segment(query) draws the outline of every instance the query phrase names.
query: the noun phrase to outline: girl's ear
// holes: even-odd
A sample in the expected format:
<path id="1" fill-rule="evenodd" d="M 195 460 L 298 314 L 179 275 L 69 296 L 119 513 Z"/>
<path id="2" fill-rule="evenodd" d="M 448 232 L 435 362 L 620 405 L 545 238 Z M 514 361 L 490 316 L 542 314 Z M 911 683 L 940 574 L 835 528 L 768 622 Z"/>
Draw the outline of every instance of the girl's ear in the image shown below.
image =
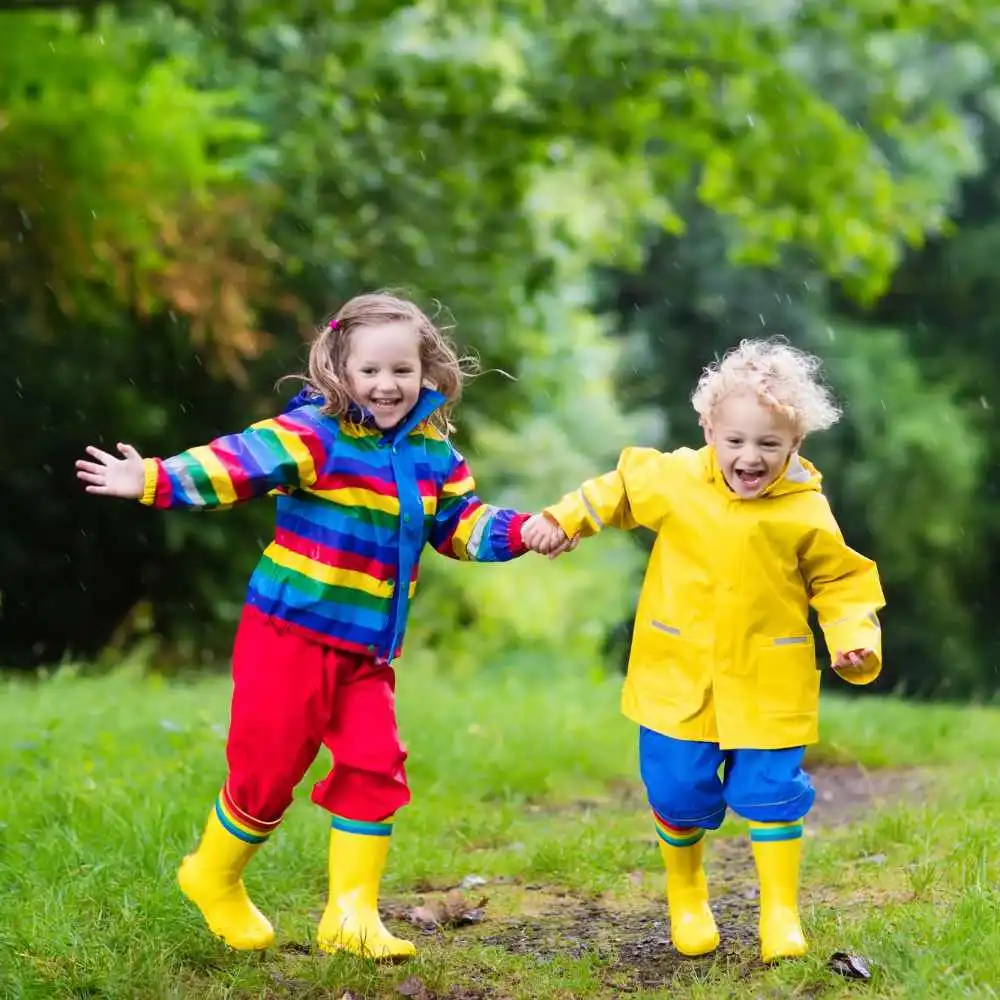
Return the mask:
<path id="1" fill-rule="evenodd" d="M 699 421 L 700 425 L 702 428 L 706 444 L 710 445 L 714 444 L 714 432 L 710 423 L 706 418 L 702 417 Z"/>

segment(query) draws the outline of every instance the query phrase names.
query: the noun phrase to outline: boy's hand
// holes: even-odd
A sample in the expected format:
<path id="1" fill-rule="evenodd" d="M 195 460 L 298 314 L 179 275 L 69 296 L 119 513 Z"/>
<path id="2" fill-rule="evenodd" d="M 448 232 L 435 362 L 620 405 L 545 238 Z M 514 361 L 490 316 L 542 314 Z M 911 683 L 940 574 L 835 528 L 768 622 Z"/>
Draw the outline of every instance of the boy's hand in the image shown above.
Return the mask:
<path id="1" fill-rule="evenodd" d="M 142 457 L 132 446 L 120 443 L 116 446 L 124 457 L 118 458 L 93 446 L 87 446 L 86 451 L 96 462 L 81 460 L 76 461 L 77 478 L 86 484 L 86 492 L 94 494 L 123 498 L 136 499 L 143 497 L 145 485 L 145 471 Z"/>
<path id="2" fill-rule="evenodd" d="M 534 514 L 524 525 L 522 529 L 522 540 L 529 549 L 540 554 L 546 555 L 551 559 L 576 547 L 579 541 L 579 536 L 570 539 L 558 524 L 543 514 Z"/>
<path id="3" fill-rule="evenodd" d="M 833 665 L 835 669 L 848 671 L 865 669 L 868 658 L 874 655 L 872 650 L 866 649 L 858 649 L 846 652 L 837 652 Z"/>

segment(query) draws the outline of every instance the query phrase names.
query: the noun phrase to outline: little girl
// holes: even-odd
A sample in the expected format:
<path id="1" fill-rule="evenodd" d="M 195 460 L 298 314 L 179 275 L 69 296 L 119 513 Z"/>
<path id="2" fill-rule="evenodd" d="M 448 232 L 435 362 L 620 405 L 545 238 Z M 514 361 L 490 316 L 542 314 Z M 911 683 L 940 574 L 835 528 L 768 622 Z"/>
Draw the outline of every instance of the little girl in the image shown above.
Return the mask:
<path id="1" fill-rule="evenodd" d="M 628 529 L 642 525 L 657 533 L 639 600 L 622 709 L 639 727 L 640 767 L 664 858 L 672 940 L 679 953 L 692 956 L 710 953 L 720 942 L 703 871 L 703 834 L 720 826 L 728 807 L 748 821 L 760 886 L 759 931 L 763 961 L 802 955 L 807 949 L 798 914 L 798 885 L 803 821 L 816 796 L 802 765 L 805 746 L 818 740 L 819 671 L 807 612 L 815 608 L 836 671 L 853 684 L 871 683 L 882 669 L 879 612 L 884 601 L 875 564 L 847 546 L 820 487 L 821 473 L 797 453 L 806 434 L 833 426 L 841 414 L 817 378 L 820 361 L 778 341 L 746 341 L 703 372 L 692 399 L 705 434 L 706 447 L 662 453 L 648 448 L 625 448 L 615 471 L 589 481 L 528 523 L 523 534 L 533 550 L 561 552 L 568 536 L 595 534 L 607 525 Z"/>
<path id="2" fill-rule="evenodd" d="M 199 908 L 211 931 L 235 949 L 264 949 L 274 941 L 272 925 L 249 900 L 241 877 L 249 860 L 277 828 L 294 792 L 323 744 L 333 756 L 333 770 L 313 788 L 312 800 L 332 813 L 329 859 L 330 896 L 318 928 L 318 946 L 327 953 L 341 948 L 377 960 L 412 956 L 413 943 L 391 936 L 378 917 L 378 892 L 396 812 L 411 800 L 395 715 L 393 659 L 399 655 L 422 548 L 428 543 L 448 558 L 484 562 L 506 562 L 527 551 L 520 532 L 529 515 L 481 503 L 466 463 L 448 441 L 448 413 L 461 394 L 462 370 L 452 346 L 419 307 L 388 294 L 359 295 L 343 306 L 310 347 L 308 384 L 279 416 L 167 459 L 142 458 L 130 445 L 119 444 L 120 459 L 91 446 L 76 468 L 89 493 L 127 498 L 158 508 L 222 508 L 271 492 L 277 495 L 276 530 L 251 579 L 233 653 L 233 691 L 227 751 L 228 774 L 195 852 L 185 858 L 177 876 L 182 891 Z"/>

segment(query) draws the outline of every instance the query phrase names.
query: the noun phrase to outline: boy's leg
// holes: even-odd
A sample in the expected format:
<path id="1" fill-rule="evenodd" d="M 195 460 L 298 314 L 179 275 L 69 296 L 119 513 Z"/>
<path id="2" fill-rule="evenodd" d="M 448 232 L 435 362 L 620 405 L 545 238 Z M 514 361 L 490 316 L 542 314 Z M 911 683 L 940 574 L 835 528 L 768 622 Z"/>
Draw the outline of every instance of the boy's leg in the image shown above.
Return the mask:
<path id="1" fill-rule="evenodd" d="M 415 954 L 414 944 L 391 934 L 382 923 L 378 910 L 379 887 L 387 858 L 395 813 L 411 800 L 405 772 L 406 753 L 400 741 L 395 714 L 394 673 L 389 665 L 351 656 L 341 659 L 339 690 L 335 711 L 323 740 L 335 759 L 330 774 L 313 788 L 313 800 L 332 814 L 329 854 L 329 898 L 318 929 L 318 947 L 329 953 L 342 950 L 377 960 L 401 960 Z"/>
<path id="2" fill-rule="evenodd" d="M 290 631 L 282 631 L 252 611 L 245 614 L 238 630 L 233 656 L 233 691 L 227 753 L 228 777 L 210 813 L 198 848 L 183 860 L 177 876 L 182 891 L 199 908 L 211 931 L 234 949 L 264 949 L 274 941 L 273 927 L 249 899 L 241 877 L 247 864 L 276 829 L 297 785 L 313 760 L 320 745 L 334 678 L 326 676 L 324 661 L 330 651 Z"/>
<path id="3" fill-rule="evenodd" d="M 774 750 L 739 749 L 732 752 L 732 765 L 727 772 L 725 784 L 726 801 L 735 812 L 749 821 L 751 843 L 758 874 L 760 889 L 759 929 L 762 958 L 765 962 L 804 955 L 808 948 L 801 926 L 798 903 L 803 821 L 815 801 L 815 791 L 802 766 L 804 747 Z"/>
<path id="4" fill-rule="evenodd" d="M 653 813 L 661 853 L 666 869 L 666 889 L 673 944 L 680 953 L 689 956 L 707 955 L 718 947 L 719 933 L 710 907 L 708 889 L 703 863 L 705 830 L 719 828 L 726 812 L 718 771 L 724 757 L 716 744 L 678 740 L 641 727 L 639 752 L 641 773 Z"/>

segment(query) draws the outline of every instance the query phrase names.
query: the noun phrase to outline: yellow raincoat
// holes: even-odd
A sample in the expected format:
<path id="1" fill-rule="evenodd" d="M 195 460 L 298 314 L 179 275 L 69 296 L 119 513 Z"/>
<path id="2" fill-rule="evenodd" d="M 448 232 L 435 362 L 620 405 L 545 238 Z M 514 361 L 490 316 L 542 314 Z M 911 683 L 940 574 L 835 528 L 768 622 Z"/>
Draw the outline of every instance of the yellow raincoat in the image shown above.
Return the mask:
<path id="1" fill-rule="evenodd" d="M 718 465 L 714 447 L 707 446 L 697 451 L 685 448 L 666 453 L 647 448 L 626 448 L 615 471 L 588 481 L 546 511 L 569 534 L 592 535 L 609 525 L 621 528 L 647 527 L 657 534 L 640 595 L 622 705 L 623 714 L 640 725 L 678 739 L 716 742 L 723 748 L 771 749 L 809 744 L 817 741 L 820 677 L 808 616 L 810 604 L 816 611 L 830 654 L 865 648 L 874 652 L 861 669 L 842 675 L 854 684 L 870 683 L 881 671 L 881 634 L 877 613 L 885 604 L 875 563 L 848 547 L 820 488 L 821 475 L 810 463 L 794 454 L 782 475 L 758 497 L 744 500 L 729 489 Z"/>

